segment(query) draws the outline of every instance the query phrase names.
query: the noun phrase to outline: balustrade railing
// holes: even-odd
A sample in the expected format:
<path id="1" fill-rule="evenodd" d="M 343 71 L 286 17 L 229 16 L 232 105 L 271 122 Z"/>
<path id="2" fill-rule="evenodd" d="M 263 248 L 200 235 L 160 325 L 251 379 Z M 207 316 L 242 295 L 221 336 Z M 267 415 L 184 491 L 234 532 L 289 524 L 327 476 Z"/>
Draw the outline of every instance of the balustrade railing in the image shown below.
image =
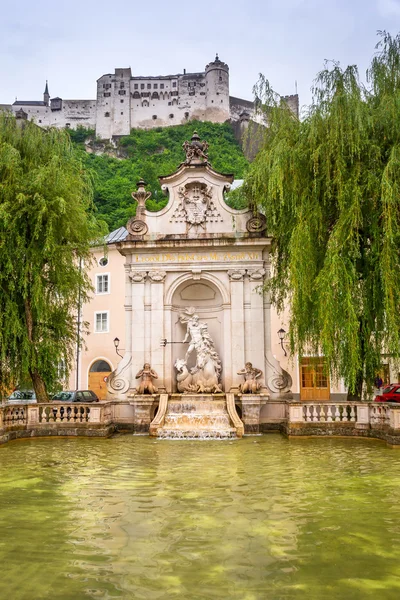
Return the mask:
<path id="1" fill-rule="evenodd" d="M 391 406 L 383 403 L 374 403 L 370 405 L 370 421 L 371 425 L 389 426 L 391 422 Z"/>
<path id="2" fill-rule="evenodd" d="M 27 406 L 8 406 L 3 409 L 3 422 L 5 426 L 10 427 L 17 425 L 27 425 Z"/>
<path id="3" fill-rule="evenodd" d="M 316 422 L 320 423 L 327 422 L 356 422 L 357 418 L 357 406 L 349 403 L 333 403 L 320 402 L 316 403 L 306 403 L 303 407 L 304 422 Z"/>
<path id="4" fill-rule="evenodd" d="M 38 423 L 86 423 L 90 422 L 90 413 L 91 407 L 87 405 L 77 404 L 65 404 L 59 405 L 52 404 L 48 405 L 39 406 L 39 414 Z"/>

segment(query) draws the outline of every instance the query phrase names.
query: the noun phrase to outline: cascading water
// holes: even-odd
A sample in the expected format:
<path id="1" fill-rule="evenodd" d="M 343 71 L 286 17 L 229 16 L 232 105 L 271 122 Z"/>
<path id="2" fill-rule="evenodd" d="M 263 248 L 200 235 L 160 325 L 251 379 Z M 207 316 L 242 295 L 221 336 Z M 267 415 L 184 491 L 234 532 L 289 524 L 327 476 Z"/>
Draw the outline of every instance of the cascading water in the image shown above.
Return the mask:
<path id="1" fill-rule="evenodd" d="M 157 431 L 157 437 L 161 438 L 176 439 L 228 439 L 236 437 L 236 428 L 232 426 L 228 412 L 225 397 L 208 395 L 181 395 L 172 397 L 168 402 L 163 424 Z"/>

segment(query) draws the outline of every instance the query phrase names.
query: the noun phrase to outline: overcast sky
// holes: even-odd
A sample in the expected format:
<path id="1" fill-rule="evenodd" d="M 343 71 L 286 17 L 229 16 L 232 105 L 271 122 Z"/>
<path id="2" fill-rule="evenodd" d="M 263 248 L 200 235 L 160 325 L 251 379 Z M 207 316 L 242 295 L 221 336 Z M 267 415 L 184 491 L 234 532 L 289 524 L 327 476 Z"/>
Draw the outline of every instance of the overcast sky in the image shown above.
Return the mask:
<path id="1" fill-rule="evenodd" d="M 301 105 L 309 102 L 311 85 L 316 73 L 322 68 L 324 59 L 337 59 L 344 65 L 357 63 L 362 74 L 368 65 L 377 41 L 376 30 L 385 29 L 394 34 L 400 31 L 400 0 L 222 0 L 187 2 L 172 0 L 115 0 L 111 2 L 102 0 L 22 1 L 3 4 L 0 22 L 0 103 L 12 103 L 16 97 L 21 100 L 41 100 L 47 78 L 51 95 L 68 99 L 91 99 L 96 97 L 96 79 L 118 67 L 131 67 L 134 75 L 176 74 L 184 71 L 201 71 L 217 52 L 230 68 L 230 94 L 252 100 L 252 88 L 261 72 L 269 79 L 275 90 L 284 95 L 294 93 L 296 80 Z"/>

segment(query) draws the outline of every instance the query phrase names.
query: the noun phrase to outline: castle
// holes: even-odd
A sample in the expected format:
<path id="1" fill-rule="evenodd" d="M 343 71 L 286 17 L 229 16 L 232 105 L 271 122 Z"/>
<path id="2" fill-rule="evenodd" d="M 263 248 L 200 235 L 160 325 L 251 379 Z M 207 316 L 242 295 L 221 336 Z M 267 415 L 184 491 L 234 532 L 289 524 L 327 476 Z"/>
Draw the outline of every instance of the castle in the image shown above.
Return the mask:
<path id="1" fill-rule="evenodd" d="M 65 100 L 59 97 L 50 98 L 47 81 L 42 101 L 25 101 L 17 100 L 11 105 L 0 105 L 0 108 L 11 110 L 15 115 L 32 120 L 43 127 L 50 126 L 63 127 L 75 129 L 79 125 L 89 128 L 95 129 L 97 138 L 111 139 L 115 136 L 129 135 L 131 128 L 142 128 L 147 129 L 181 124 L 194 119 L 219 123 L 229 120 L 234 123 L 247 121 L 254 116 L 254 103 L 249 101 L 229 96 L 229 66 L 217 57 L 207 65 L 204 72 L 182 74 L 155 76 L 133 76 L 130 68 L 116 68 L 114 74 L 106 74 L 97 79 L 97 96 L 95 100 Z M 298 94 L 284 98 L 294 113 L 298 113 Z"/>

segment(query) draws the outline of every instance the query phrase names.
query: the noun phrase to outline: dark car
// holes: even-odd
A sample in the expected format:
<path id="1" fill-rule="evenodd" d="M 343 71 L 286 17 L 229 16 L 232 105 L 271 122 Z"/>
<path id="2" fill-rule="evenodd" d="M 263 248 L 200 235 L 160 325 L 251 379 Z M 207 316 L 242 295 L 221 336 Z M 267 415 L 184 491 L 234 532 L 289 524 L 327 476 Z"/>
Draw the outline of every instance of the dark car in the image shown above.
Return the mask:
<path id="1" fill-rule="evenodd" d="M 76 391 L 63 391 L 58 393 L 53 396 L 52 401 L 59 402 L 86 402 L 84 403 L 93 402 L 99 402 L 99 398 L 97 396 L 93 391 L 89 390 L 80 390 Z"/>
<path id="2" fill-rule="evenodd" d="M 6 398 L 6 402 L 14 404 L 15 403 L 28 404 L 37 403 L 36 396 L 34 390 L 22 389 L 18 389 L 14 390 L 8 398 Z"/>
<path id="3" fill-rule="evenodd" d="M 400 402 L 400 384 L 391 384 L 386 386 L 382 390 L 382 394 L 375 396 L 375 402 Z"/>

